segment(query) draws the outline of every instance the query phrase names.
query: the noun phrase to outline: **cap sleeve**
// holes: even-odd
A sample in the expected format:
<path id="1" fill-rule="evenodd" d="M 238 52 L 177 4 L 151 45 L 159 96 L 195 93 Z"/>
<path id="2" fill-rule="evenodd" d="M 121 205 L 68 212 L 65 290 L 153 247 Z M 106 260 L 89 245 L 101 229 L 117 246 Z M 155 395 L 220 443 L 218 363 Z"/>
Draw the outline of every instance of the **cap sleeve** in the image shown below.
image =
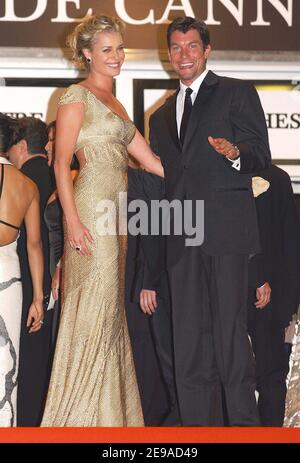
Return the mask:
<path id="1" fill-rule="evenodd" d="M 136 132 L 136 128 L 132 121 L 127 121 L 127 127 L 125 141 L 126 145 L 130 144 L 130 143 L 133 139 Z"/>
<path id="2" fill-rule="evenodd" d="M 58 106 L 59 106 L 72 103 L 82 103 L 86 104 L 86 95 L 85 90 L 82 86 L 74 84 L 67 88 L 67 89 L 64 94 L 60 97 L 58 104 Z"/>

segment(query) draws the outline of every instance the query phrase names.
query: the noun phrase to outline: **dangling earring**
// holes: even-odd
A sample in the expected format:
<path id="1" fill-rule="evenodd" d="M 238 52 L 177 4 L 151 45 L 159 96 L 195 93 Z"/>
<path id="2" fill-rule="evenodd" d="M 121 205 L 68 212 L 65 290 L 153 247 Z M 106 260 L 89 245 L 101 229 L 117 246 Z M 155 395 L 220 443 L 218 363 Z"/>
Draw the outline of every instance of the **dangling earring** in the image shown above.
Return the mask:
<path id="1" fill-rule="evenodd" d="M 88 63 L 91 63 L 91 58 L 88 57 L 87 59 Z"/>

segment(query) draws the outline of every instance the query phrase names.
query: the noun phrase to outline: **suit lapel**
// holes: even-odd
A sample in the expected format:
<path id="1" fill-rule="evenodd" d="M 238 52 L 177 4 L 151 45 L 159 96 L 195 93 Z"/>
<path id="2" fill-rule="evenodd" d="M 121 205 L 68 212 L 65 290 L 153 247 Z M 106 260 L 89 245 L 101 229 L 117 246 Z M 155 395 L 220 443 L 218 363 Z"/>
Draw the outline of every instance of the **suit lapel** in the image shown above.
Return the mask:
<path id="1" fill-rule="evenodd" d="M 208 104 L 210 98 L 218 83 L 218 76 L 212 72 L 209 71 L 203 82 L 200 87 L 195 101 L 193 107 L 187 129 L 186 133 L 183 148 L 182 148 L 184 152 L 192 139 L 197 127 L 203 118 L 205 118 L 206 112 L 205 110 Z"/>
<path id="2" fill-rule="evenodd" d="M 179 91 L 179 87 L 176 92 L 169 98 L 168 103 L 165 108 L 165 116 L 169 130 L 170 134 L 170 137 L 180 152 L 182 149 L 180 141 L 178 137 L 177 125 L 176 116 L 176 104 L 177 96 Z"/>

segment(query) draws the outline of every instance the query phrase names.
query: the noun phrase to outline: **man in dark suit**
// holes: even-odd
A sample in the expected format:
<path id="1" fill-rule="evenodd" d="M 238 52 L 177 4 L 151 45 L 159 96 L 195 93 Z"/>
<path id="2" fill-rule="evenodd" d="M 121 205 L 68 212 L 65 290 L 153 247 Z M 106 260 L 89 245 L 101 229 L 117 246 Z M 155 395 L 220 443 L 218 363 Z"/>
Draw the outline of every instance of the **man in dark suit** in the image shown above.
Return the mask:
<path id="1" fill-rule="evenodd" d="M 270 154 L 264 114 L 257 94 L 253 86 L 246 82 L 217 76 L 212 72 L 206 70 L 206 64 L 211 48 L 206 24 L 196 18 L 178 18 L 169 25 L 167 35 L 170 61 L 180 78 L 180 87 L 175 95 L 153 114 L 150 120 L 150 140 L 153 151 L 160 156 L 164 168 L 166 185 L 166 198 L 170 201 L 176 200 L 183 204 L 185 200 L 190 200 L 195 212 L 198 200 L 204 201 L 204 243 L 199 247 L 199 236 L 188 242 L 184 233 L 167 235 L 167 262 L 172 300 L 173 333 L 177 391 L 181 417 L 183 425 L 214 426 L 223 424 L 221 410 L 221 384 L 224 390 L 229 422 L 233 426 L 259 426 L 259 421 L 254 392 L 255 388 L 253 356 L 247 333 L 248 255 L 259 252 L 259 241 L 254 200 L 251 188 L 251 173 L 266 168 L 270 163 Z M 177 228 L 181 221 L 175 210 L 172 219 Z M 184 208 L 184 225 L 192 220 Z M 197 224 L 197 214 L 194 218 Z"/>
<path id="2" fill-rule="evenodd" d="M 299 216 L 296 206 L 290 179 L 287 173 L 274 165 L 258 173 L 260 177 L 254 177 L 253 185 L 261 243 L 261 253 L 254 256 L 249 263 L 249 293 L 248 326 L 255 356 L 257 390 L 259 394 L 258 406 L 262 426 L 282 426 L 284 417 L 286 390 L 286 377 L 288 369 L 288 355 L 285 344 L 285 330 L 297 309 L 300 301 L 300 231 Z M 261 297 L 269 284 L 271 288 L 271 299 L 266 305 Z"/>
<path id="3" fill-rule="evenodd" d="M 143 344 L 139 346 L 141 361 L 136 361 L 137 378 L 143 379 L 144 386 L 141 395 L 145 424 L 152 423 L 157 426 L 180 426 L 180 420 L 176 394 L 173 351 L 170 298 L 168 281 L 165 266 L 165 247 L 160 235 L 151 235 L 151 216 L 149 212 L 147 234 L 140 234 L 134 237 L 135 245 L 135 270 L 131 283 L 131 299 L 142 306 L 144 298 L 150 302 L 154 299 L 151 309 L 147 311 L 144 316 L 140 310 L 138 314 L 127 314 L 129 332 L 132 324 L 130 320 L 134 319 L 136 327 L 139 322 L 144 327 Z M 156 200 L 164 195 L 164 183 L 161 178 L 138 169 L 129 169 L 128 176 L 128 197 L 134 200 L 144 201 L 148 206 L 148 212 L 151 211 L 151 198 L 156 191 Z M 132 342 L 135 360 L 139 358 L 135 346 L 136 342 L 132 337 Z M 128 241 L 128 251 L 133 240 L 129 232 Z M 156 363 L 153 354 L 149 355 L 153 349 L 156 354 Z M 156 364 L 159 368 L 159 376 L 155 375 L 157 371 Z M 147 365 L 145 359 L 147 355 Z"/>
<path id="4" fill-rule="evenodd" d="M 138 385 L 140 394 L 145 426 L 159 426 L 166 413 L 168 402 L 165 388 L 158 359 L 153 341 L 149 319 L 141 311 L 139 307 L 139 299 L 135 293 L 136 284 L 142 274 L 139 262 L 140 235 L 128 233 L 128 241 L 125 278 L 125 302 L 126 316 L 133 354 Z M 142 197 L 143 187 L 141 179 L 142 175 L 141 169 L 135 167 L 130 159 L 131 166 L 128 170 L 128 204 Z M 128 219 L 130 221 L 133 214 L 129 212 Z"/>
<path id="5" fill-rule="evenodd" d="M 32 300 L 32 282 L 30 276 L 26 244 L 26 232 L 23 224 L 22 226 L 17 249 L 20 261 L 22 285 L 23 289 L 22 322 L 21 327 L 17 406 L 17 426 L 39 426 L 42 416 L 47 393 L 51 362 L 51 334 L 53 310 L 49 311 L 45 310 L 43 328 L 37 333 L 30 335 L 26 327 L 26 322 L 29 306 Z M 44 262 L 44 307 L 46 310 L 51 286 L 51 278 L 49 268 L 49 243 L 47 226 L 44 220 L 44 211 L 48 198 L 54 189 L 50 169 L 47 162 L 47 157 L 45 149 L 48 139 L 46 123 L 36 118 L 30 117 L 25 117 L 16 121 L 14 132 L 14 144 L 9 151 L 9 160 L 23 173 L 36 183 L 39 190 L 40 200 L 41 233 Z"/>

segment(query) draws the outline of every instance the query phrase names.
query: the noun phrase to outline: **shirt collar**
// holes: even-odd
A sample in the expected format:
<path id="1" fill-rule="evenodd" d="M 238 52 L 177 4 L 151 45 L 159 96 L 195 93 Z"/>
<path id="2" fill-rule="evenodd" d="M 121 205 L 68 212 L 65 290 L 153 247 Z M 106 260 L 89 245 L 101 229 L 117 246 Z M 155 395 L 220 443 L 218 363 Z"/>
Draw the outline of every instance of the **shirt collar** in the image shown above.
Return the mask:
<path id="1" fill-rule="evenodd" d="M 196 98 L 197 94 L 202 83 L 206 76 L 209 71 L 207 68 L 203 73 L 202 73 L 194 80 L 190 86 L 190 87 L 193 91 L 192 97 Z M 180 92 L 185 95 L 185 92 L 188 87 L 180 81 Z"/>

